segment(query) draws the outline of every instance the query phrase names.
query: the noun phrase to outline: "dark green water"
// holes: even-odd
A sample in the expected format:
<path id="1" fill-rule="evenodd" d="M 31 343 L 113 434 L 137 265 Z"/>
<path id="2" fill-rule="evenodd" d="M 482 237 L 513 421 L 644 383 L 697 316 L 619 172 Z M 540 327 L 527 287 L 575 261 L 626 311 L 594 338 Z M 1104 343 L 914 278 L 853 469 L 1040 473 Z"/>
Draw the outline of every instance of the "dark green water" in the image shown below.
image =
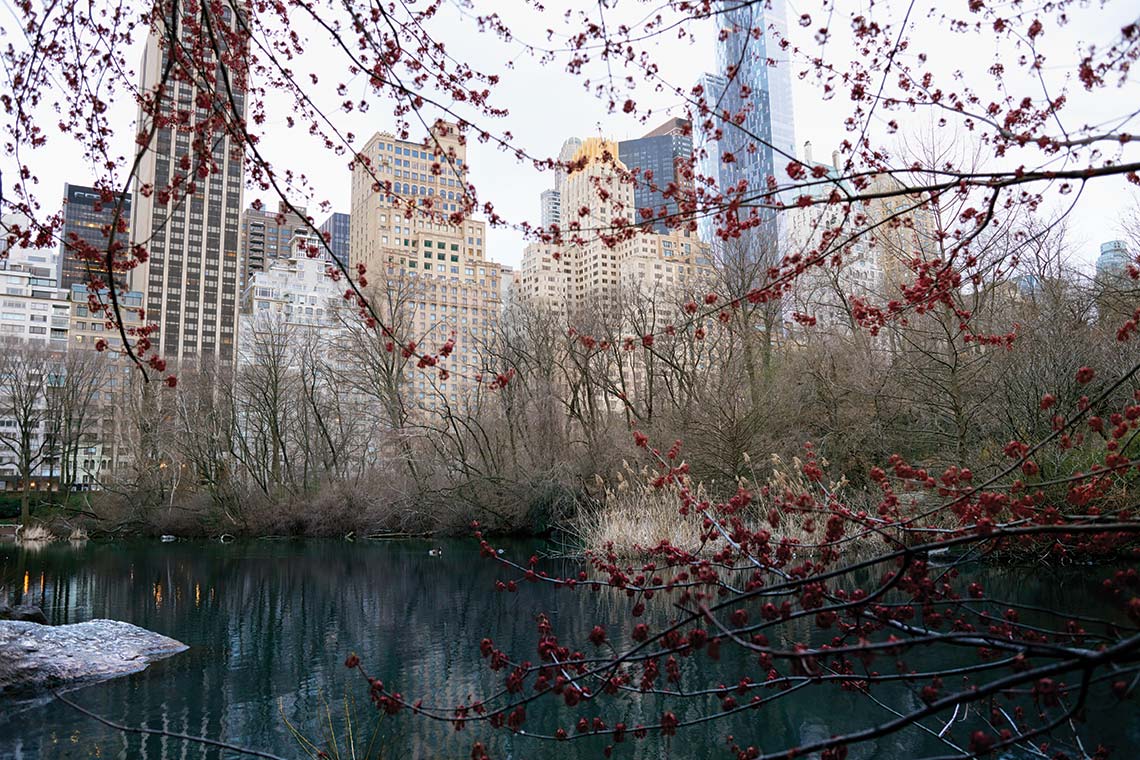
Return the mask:
<path id="1" fill-rule="evenodd" d="M 105 617 L 126 621 L 184 641 L 191 649 L 135 675 L 82 688 L 69 696 L 111 720 L 222 739 L 296 758 L 306 757 L 286 727 L 286 718 L 315 739 L 321 737 L 321 694 L 333 700 L 333 721 L 339 723 L 345 694 L 358 700 L 358 716 L 370 719 L 365 685 L 341 664 L 349 651 L 357 651 L 370 671 L 404 694 L 436 703 L 459 703 L 502 682 L 484 668 L 477 642 L 488 635 L 520 658 L 534 658 L 534 614 L 545 610 L 565 639 L 582 642 L 593 623 L 615 619 L 621 606 L 607 596 L 525 585 L 519 594 L 495 593 L 493 582 L 504 574 L 491 560 L 480 559 L 472 541 L 447 543 L 442 558 L 428 557 L 426 542 L 255 542 L 241 544 L 139 542 L 72 547 L 57 544 L 34 552 L 0 544 L 0 595 L 41 605 L 54 625 Z M 702 731 L 685 730 L 667 746 L 657 738 L 623 746 L 617 757 L 728 758 L 724 737 L 729 733 L 769 751 L 885 720 L 890 714 L 860 695 L 812 690 L 748 714 L 733 723 L 715 722 Z M 168 738 L 127 736 L 102 726 L 56 702 L 18 709 L 0 702 L 0 758 L 220 758 L 237 756 Z M 450 726 L 402 715 L 384 722 L 381 758 L 468 757 L 475 737 L 488 742 L 496 758 L 599 757 L 602 744 L 595 739 L 554 744 L 507 736 L 473 724 L 459 734 Z M 1094 596 L 1099 574 L 1004 571 L 988 580 L 994 588 L 1047 607 Z M 1114 709 L 1091 710 L 1090 738 L 1118 746 L 1117 757 L 1131 758 L 1140 741 L 1136 715 L 1122 716 Z M 903 759 L 950 750 L 917 729 L 852 752 L 850 759 Z M 620 717 L 628 723 L 654 722 L 663 707 L 651 697 L 626 699 Z M 556 718 L 554 702 L 541 702 L 529 710 L 529 726 L 550 730 Z M 729 656 L 719 665 L 731 681 L 757 670 Z M 692 670 L 712 663 L 686 661 L 686 677 L 713 684 L 717 675 Z M 898 708 L 918 704 L 908 691 L 880 697 Z M 508 545 L 508 550 L 529 557 L 533 545 Z M 682 719 L 697 715 L 695 706 L 679 713 Z"/>

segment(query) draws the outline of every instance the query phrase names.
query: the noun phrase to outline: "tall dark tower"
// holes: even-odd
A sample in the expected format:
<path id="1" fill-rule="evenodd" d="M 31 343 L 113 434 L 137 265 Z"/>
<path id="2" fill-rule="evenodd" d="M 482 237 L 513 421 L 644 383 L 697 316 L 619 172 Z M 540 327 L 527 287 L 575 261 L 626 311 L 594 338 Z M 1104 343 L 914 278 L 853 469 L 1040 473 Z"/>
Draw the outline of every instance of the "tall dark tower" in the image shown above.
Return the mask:
<path id="1" fill-rule="evenodd" d="M 668 218 L 676 219 L 680 205 L 675 197 L 666 197 L 664 192 L 671 184 L 683 189 L 688 183 L 681 170 L 683 165 L 691 160 L 693 151 L 692 132 L 689 122 L 685 119 L 673 118 L 640 138 L 618 142 L 619 158 L 630 171 L 639 170 L 635 187 L 634 200 L 636 209 L 634 221 L 639 224 L 648 220 L 641 210 L 647 208 L 652 215 L 654 231 L 664 233 L 668 231 L 667 220 L 658 218 L 663 207 Z"/>
<path id="2" fill-rule="evenodd" d="M 141 139 L 149 138 L 136 183 L 132 219 L 132 241 L 147 248 L 148 260 L 132 271 L 132 287 L 145 294 L 147 321 L 159 324 L 154 340 L 158 354 L 171 361 L 214 359 L 226 363 L 234 361 L 240 283 L 239 226 L 243 203 L 243 143 L 233 133 L 246 114 L 246 43 L 231 7 L 205 5 L 191 17 L 170 18 L 150 35 L 141 64 L 141 88 L 148 105 L 141 109 L 137 127 Z M 167 53 L 172 28 L 179 37 L 184 52 L 171 67 Z M 154 130 L 156 113 L 161 120 Z"/>
<path id="3" fill-rule="evenodd" d="M 89 250 L 106 251 L 110 240 L 108 233 L 116 221 L 116 211 L 118 207 L 124 221 L 130 219 L 131 209 L 131 197 L 122 195 L 114 196 L 106 201 L 98 189 L 65 183 L 63 208 L 64 222 L 59 262 L 58 287 L 70 291 L 74 285 L 86 286 L 93 271 L 106 281 L 106 273 L 102 263 L 88 260 L 83 254 Z M 129 239 L 129 232 L 116 231 L 114 239 L 125 246 Z M 116 286 L 121 290 L 125 290 L 126 280 L 125 276 L 116 277 Z"/>
<path id="4" fill-rule="evenodd" d="M 347 266 L 350 259 L 350 215 L 342 212 L 334 212 L 320 225 L 319 230 L 322 235 L 328 235 L 328 243 L 334 257 L 343 264 Z"/>

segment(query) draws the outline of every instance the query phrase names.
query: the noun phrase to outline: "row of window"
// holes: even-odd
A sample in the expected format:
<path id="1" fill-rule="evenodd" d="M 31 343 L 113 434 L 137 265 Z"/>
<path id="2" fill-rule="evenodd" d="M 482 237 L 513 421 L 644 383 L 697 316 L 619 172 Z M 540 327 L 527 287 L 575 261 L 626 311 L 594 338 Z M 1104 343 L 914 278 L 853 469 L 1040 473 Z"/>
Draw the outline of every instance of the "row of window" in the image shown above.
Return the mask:
<path id="1" fill-rule="evenodd" d="M 392 190 L 398 193 L 402 192 L 406 196 L 428 196 L 433 197 L 436 195 L 435 188 L 404 182 L 405 183 L 395 182 L 392 185 Z M 441 189 L 438 196 L 442 200 L 455 201 L 462 200 L 462 193 L 449 190 L 445 191 Z M 388 195 L 389 203 L 395 203 L 394 196 Z M 413 176 L 408 179 L 415 179 Z"/>
<path id="2" fill-rule="evenodd" d="M 408 156 L 412 158 L 435 161 L 444 159 L 437 154 L 433 154 L 426 150 L 405 147 L 388 143 L 380 143 L 377 148 L 381 153 L 388 152 L 398 155 Z M 458 166 L 464 165 L 462 159 L 456 158 L 454 163 Z"/>
<path id="3" fill-rule="evenodd" d="M 434 184 L 438 181 L 441 185 L 452 187 L 461 187 L 461 182 L 451 177 L 432 174 L 419 171 L 426 168 L 423 164 L 413 163 L 407 160 L 395 159 L 381 162 L 380 171 L 390 171 L 396 176 Z"/>
<path id="4" fill-rule="evenodd" d="M 20 324 L 8 324 L 0 323 L 0 333 L 11 335 L 20 335 L 25 334 L 25 326 Z M 39 335 L 48 335 L 48 328 L 44 326 L 29 325 L 26 329 L 26 334 Z M 50 337 L 54 340 L 65 340 L 68 332 L 66 329 L 51 328 Z"/>

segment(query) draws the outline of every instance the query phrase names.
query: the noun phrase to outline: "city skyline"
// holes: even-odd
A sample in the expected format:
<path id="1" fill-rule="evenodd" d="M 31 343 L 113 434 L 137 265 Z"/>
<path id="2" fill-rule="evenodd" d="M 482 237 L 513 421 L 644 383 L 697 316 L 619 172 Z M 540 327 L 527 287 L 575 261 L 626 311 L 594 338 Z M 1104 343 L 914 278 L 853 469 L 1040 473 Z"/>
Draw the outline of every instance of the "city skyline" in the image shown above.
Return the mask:
<path id="1" fill-rule="evenodd" d="M 563 243 L 531 243 L 524 252 L 516 288 L 519 301 L 542 305 L 575 326 L 622 323 L 624 302 L 639 295 L 663 302 L 690 296 L 710 285 L 712 263 L 708 245 L 700 242 L 695 232 L 647 223 L 640 209 L 655 212 L 672 204 L 655 189 L 671 182 L 678 144 L 686 144 L 679 126 L 671 120 L 639 140 L 621 143 L 599 137 L 565 144 L 578 146 L 569 160 L 583 165 L 580 171 L 562 175 L 556 193 L 575 213 L 562 221 Z M 645 223 L 629 238 L 605 234 L 605 229 L 632 227 Z M 640 180 L 633 184 L 624 180 L 646 170 L 654 173 L 653 187 Z M 636 166 L 626 164 L 619 155 L 624 151 L 628 159 L 642 162 Z"/>
<path id="2" fill-rule="evenodd" d="M 604 134 L 620 140 L 636 137 L 652 126 L 610 111 L 580 87 L 571 76 L 547 68 L 501 71 L 492 46 L 486 50 L 474 43 L 483 38 L 476 34 L 474 40 L 458 39 L 456 54 L 470 52 L 473 60 L 502 77 L 496 93 L 505 103 L 515 105 L 508 127 L 536 155 L 555 156 L 566 135 L 595 136 Z M 513 223 L 541 221 L 536 197 L 552 184 L 552 172 L 539 172 L 488 145 L 472 141 L 471 156 L 495 181 L 484 180 L 483 194 L 493 186 L 497 211 Z M 1111 180 L 1088 186 L 1070 219 L 1079 259 L 1091 270 L 1103 237 L 1117 237 L 1117 220 L 1134 197 L 1123 180 Z M 291 149 L 292 134 L 286 130 L 269 131 L 261 136 L 266 152 L 291 156 L 298 173 L 305 172 L 315 197 L 292 199 L 313 209 L 318 220 L 331 211 L 348 209 L 350 189 L 344 179 L 344 165 Z M 802 125 L 796 142 L 812 141 L 820 151 L 829 152 L 845 139 L 843 98 L 824 100 L 811 82 L 793 77 L 793 98 L 797 122 Z M 684 42 L 655 42 L 664 78 L 686 88 L 701 72 L 715 68 L 715 30 L 710 22 L 691 23 L 693 29 Z M 92 184 L 90 172 L 76 173 L 73 168 L 85 164 L 67 141 L 57 136 L 52 144 L 63 160 L 42 168 L 41 185 Z M 1089 27 L 1086 19 L 1079 19 L 1043 43 L 1054 53 L 1070 51 L 1077 40 L 1101 38 L 1119 27 L 1111 7 L 1102 16 L 1103 26 Z M 516 228 L 489 228 L 489 251 L 496 260 L 517 266 L 526 243 L 523 234 Z M 645 92 L 642 98 L 654 108 L 653 122 L 673 115 L 680 101 L 674 95 Z M 984 40 L 966 34 L 953 42 L 977 66 L 989 58 Z M 358 113 L 343 113 L 338 115 L 362 137 L 385 125 Z M 806 49 L 813 47 L 812 29 L 789 23 L 789 40 Z M 111 113 L 124 125 L 134 120 L 134 103 L 113 103 Z M 542 29 L 542 14 L 520 16 L 520 31 Z M 257 190 L 248 190 L 247 204 L 257 197 L 274 207 L 278 198 Z M 1102 106 L 1093 105 L 1088 115 L 1091 123 L 1107 117 Z M 270 125 L 282 125 L 285 115 L 270 108 Z M 1076 89 L 1069 95 L 1072 105 L 1082 105 L 1083 93 Z M 903 124 L 902 133 L 916 134 L 922 123 Z M 7 156 L 0 160 L 8 176 L 16 176 Z M 934 49 L 946 42 L 936 39 L 927 41 Z M 888 145 L 900 139 L 879 136 Z"/>

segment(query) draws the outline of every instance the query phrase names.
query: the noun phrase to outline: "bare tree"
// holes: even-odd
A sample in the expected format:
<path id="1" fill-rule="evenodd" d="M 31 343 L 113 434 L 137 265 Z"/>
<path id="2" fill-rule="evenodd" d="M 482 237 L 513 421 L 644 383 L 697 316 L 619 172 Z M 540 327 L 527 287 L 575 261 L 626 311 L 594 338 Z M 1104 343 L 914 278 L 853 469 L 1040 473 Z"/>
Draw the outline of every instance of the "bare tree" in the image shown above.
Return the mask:
<path id="1" fill-rule="evenodd" d="M 232 454 L 234 438 L 235 416 L 231 389 L 233 380 L 230 368 L 209 364 L 202 364 L 187 373 L 190 381 L 173 399 L 173 424 L 177 434 L 174 449 L 178 461 L 172 464 L 180 469 L 179 477 L 189 480 L 188 486 L 204 490 L 211 498 L 213 505 L 229 525 L 241 525 L 241 502 Z"/>
<path id="2" fill-rule="evenodd" d="M 68 497 L 85 475 L 89 478 L 98 474 L 101 469 L 101 461 L 91 468 L 82 464 L 93 460 L 80 457 L 87 448 L 96 451 L 104 447 L 103 455 L 109 455 L 112 442 L 108 437 L 114 433 L 104 424 L 112 412 L 109 400 L 103 396 L 109 377 L 108 364 L 112 358 L 91 351 L 71 350 L 62 355 L 52 368 L 52 380 L 47 389 L 47 427 L 50 431 L 54 456 L 59 462 L 59 491 Z"/>
<path id="3" fill-rule="evenodd" d="M 340 316 L 342 329 L 337 337 L 336 353 L 346 359 L 344 366 L 336 367 L 339 386 L 372 401 L 368 407 L 378 413 L 376 419 L 390 438 L 413 483 L 421 483 L 409 422 L 417 405 L 410 388 L 411 375 L 419 357 L 417 348 L 425 336 L 414 332 L 418 306 L 416 296 L 419 282 L 399 271 L 387 283 L 387 287 L 372 286 L 380 321 L 347 313 Z M 398 336 L 415 335 L 400 344 Z"/>
<path id="4" fill-rule="evenodd" d="M 49 351 L 36 345 L 7 340 L 0 348 L 0 444 L 9 463 L 13 464 L 21 495 L 21 523 L 26 531 L 31 521 L 30 495 L 37 470 L 52 454 L 52 438 L 45 424 L 48 419 L 48 387 L 52 361 Z"/>
<path id="5" fill-rule="evenodd" d="M 233 389 L 235 453 L 249 475 L 264 493 L 271 494 L 274 489 L 283 487 L 295 493 L 298 485 L 292 479 L 293 444 L 298 381 L 295 365 L 294 340 L 298 331 L 281 317 L 258 313 L 251 321 L 250 329 L 244 337 L 249 362 L 238 368 Z"/>

